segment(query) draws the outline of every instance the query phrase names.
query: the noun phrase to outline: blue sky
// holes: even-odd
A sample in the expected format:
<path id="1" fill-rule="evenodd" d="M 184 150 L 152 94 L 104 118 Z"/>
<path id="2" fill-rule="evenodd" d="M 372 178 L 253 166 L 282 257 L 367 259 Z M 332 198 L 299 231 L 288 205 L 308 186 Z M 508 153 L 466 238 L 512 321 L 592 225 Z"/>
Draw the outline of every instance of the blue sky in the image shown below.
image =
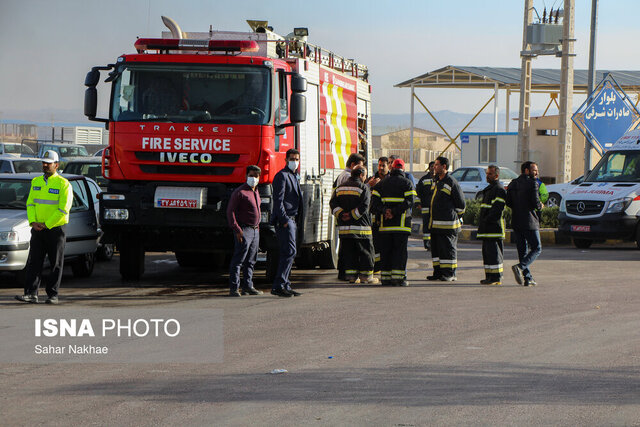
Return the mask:
<path id="1" fill-rule="evenodd" d="M 164 15 L 174 18 L 184 31 L 208 31 L 210 25 L 219 30 L 244 31 L 248 29 L 245 19 L 265 19 L 281 34 L 286 34 L 296 27 L 309 27 L 309 41 L 370 66 L 374 113 L 409 113 L 409 90 L 393 88 L 394 84 L 447 65 L 496 66 L 519 67 L 524 4 L 523 0 L 499 0 L 488 2 L 474 0 L 444 1 L 333 1 L 309 2 L 246 0 L 225 1 L 211 0 L 2 0 L 0 8 L 0 111 L 52 108 L 82 110 L 84 74 L 93 66 L 113 62 L 120 54 L 133 52 L 133 44 L 137 36 L 157 37 L 165 29 L 159 16 Z M 640 35 L 632 17 L 640 16 L 640 1 L 618 0 L 614 2 L 600 1 L 598 39 L 597 68 L 640 70 L 640 56 L 629 47 Z M 425 90 L 418 93 L 432 109 L 474 113 L 492 93 L 487 91 L 441 90 Z M 591 0 L 576 0 L 576 68 L 587 68 Z M 560 68 L 560 59 L 541 58 L 534 61 L 533 68 Z M 554 0 L 534 0 L 534 5 L 541 14 L 545 5 L 550 8 Z M 533 109 L 543 109 L 547 101 L 539 96 Z M 517 108 L 517 95 L 511 98 L 512 111 Z"/>

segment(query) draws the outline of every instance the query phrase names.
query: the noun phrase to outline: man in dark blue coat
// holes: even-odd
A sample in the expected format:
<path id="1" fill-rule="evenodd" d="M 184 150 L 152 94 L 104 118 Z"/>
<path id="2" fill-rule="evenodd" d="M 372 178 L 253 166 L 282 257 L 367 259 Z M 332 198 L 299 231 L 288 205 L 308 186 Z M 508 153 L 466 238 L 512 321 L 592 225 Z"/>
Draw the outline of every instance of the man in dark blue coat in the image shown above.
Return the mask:
<path id="1" fill-rule="evenodd" d="M 521 166 L 521 175 L 516 179 L 512 180 L 507 189 L 506 205 L 511 208 L 512 212 L 511 226 L 514 231 L 519 260 L 518 264 L 511 266 L 517 283 L 526 286 L 537 286 L 529 268 L 541 253 L 541 240 L 539 230 L 542 205 L 539 198 L 539 189 L 535 178 L 538 172 L 537 163 L 530 161 L 526 161 Z"/>
<path id="2" fill-rule="evenodd" d="M 287 165 L 277 173 L 272 184 L 273 192 L 273 205 L 272 222 L 275 226 L 279 249 L 279 262 L 271 293 L 281 297 L 299 296 L 301 294 L 291 289 L 289 277 L 293 262 L 296 255 L 296 247 L 297 225 L 301 220 L 303 212 L 303 198 L 298 176 L 296 172 L 299 166 L 300 154 L 296 149 L 289 149 L 286 153 Z"/>

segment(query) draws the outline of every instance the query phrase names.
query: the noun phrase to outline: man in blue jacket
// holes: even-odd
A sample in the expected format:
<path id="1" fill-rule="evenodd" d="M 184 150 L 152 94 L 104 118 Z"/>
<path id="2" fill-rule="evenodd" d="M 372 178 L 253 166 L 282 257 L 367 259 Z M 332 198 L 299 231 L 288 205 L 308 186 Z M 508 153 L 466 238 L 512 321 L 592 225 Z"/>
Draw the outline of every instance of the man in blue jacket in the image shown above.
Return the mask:
<path id="1" fill-rule="evenodd" d="M 273 192 L 273 205 L 272 222 L 275 226 L 279 249 L 279 262 L 271 293 L 276 296 L 285 297 L 298 296 L 302 294 L 291 289 L 291 284 L 289 280 L 289 276 L 296 253 L 297 224 L 301 221 L 303 213 L 303 198 L 298 176 L 296 172 L 299 166 L 300 155 L 298 150 L 290 149 L 286 153 L 287 165 L 277 173 L 272 184 Z"/>

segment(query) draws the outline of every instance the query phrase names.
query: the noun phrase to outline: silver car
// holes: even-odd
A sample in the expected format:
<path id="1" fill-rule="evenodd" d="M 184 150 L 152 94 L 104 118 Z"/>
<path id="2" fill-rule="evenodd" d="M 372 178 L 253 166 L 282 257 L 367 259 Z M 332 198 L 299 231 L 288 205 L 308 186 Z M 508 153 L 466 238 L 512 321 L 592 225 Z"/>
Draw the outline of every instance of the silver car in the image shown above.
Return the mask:
<path id="1" fill-rule="evenodd" d="M 4 174 L 0 176 L 0 271 L 8 271 L 16 273 L 19 281 L 23 282 L 26 263 L 28 257 L 31 228 L 28 223 L 26 208 L 26 203 L 30 189 L 31 180 L 42 173 Z M 95 260 L 95 255 L 100 235 L 97 221 L 96 208 L 96 196 L 100 190 L 96 183 L 83 176 L 69 175 L 62 175 L 69 180 L 74 193 L 72 206 L 70 212 L 70 220 L 66 228 L 65 265 L 71 265 L 74 276 L 81 277 L 87 277 L 92 274 Z"/>
<path id="2" fill-rule="evenodd" d="M 486 181 L 486 166 L 471 166 L 469 167 L 461 167 L 452 172 L 451 176 L 456 179 L 459 183 L 466 199 L 475 199 L 479 197 L 479 192 L 481 191 L 488 185 Z M 505 189 L 511 181 L 519 176 L 514 171 L 506 167 L 500 166 L 500 181 L 505 188 Z"/>

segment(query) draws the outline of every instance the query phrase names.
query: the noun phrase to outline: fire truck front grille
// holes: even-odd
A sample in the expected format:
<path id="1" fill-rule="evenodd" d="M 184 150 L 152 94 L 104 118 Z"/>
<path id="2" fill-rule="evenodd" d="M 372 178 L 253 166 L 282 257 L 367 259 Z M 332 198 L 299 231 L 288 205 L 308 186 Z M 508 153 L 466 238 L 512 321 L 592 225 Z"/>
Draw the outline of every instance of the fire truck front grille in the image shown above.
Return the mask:
<path id="1" fill-rule="evenodd" d="M 169 174 L 192 175 L 231 175 L 235 171 L 233 167 L 202 166 L 174 165 L 140 165 L 141 172 L 152 174 Z"/>
<path id="2" fill-rule="evenodd" d="M 211 163 L 234 163 L 238 161 L 240 156 L 239 154 L 211 154 Z M 148 161 L 153 161 L 157 162 L 161 161 L 159 152 L 135 152 L 135 156 L 137 160 Z"/>
<path id="3" fill-rule="evenodd" d="M 567 201 L 566 204 L 567 213 L 574 215 L 584 216 L 591 215 L 595 215 L 599 214 L 602 210 L 604 206 L 604 201 L 586 201 Z"/>

